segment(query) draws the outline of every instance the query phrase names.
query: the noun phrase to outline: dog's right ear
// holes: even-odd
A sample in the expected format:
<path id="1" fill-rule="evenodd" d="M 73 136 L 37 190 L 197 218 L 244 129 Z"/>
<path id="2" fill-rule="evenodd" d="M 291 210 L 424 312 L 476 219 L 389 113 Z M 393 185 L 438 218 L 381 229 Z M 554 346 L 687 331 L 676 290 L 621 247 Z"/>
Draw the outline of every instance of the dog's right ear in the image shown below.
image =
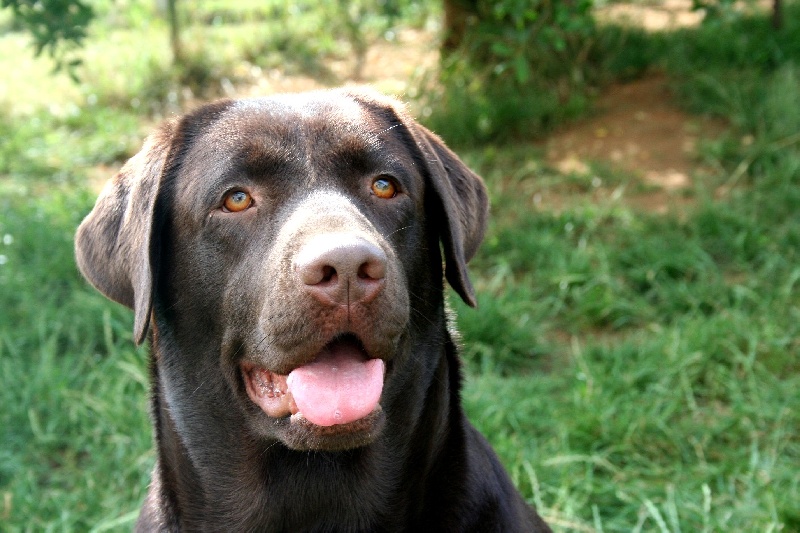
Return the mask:
<path id="1" fill-rule="evenodd" d="M 178 119 L 166 123 L 147 139 L 141 151 L 128 161 L 101 193 L 93 209 L 78 228 L 76 236 L 76 259 L 81 272 L 98 290 L 111 299 L 133 309 L 135 317 L 134 340 L 140 345 L 146 337 L 149 326 L 155 290 L 154 282 L 158 266 L 160 224 L 158 210 L 159 196 L 165 176 L 175 172 L 196 137 L 223 114 L 233 103 L 229 100 L 219 100 L 202 106 Z"/>
<path id="2" fill-rule="evenodd" d="M 147 139 L 141 151 L 128 161 L 116 176 L 109 181 L 97 200 L 93 209 L 78 228 L 75 241 L 77 263 L 81 272 L 92 285 L 109 298 L 135 310 L 134 340 L 138 345 L 145 339 L 148 329 L 153 299 L 154 253 L 152 241 L 156 200 L 172 143 L 175 125 L 167 124 Z"/>

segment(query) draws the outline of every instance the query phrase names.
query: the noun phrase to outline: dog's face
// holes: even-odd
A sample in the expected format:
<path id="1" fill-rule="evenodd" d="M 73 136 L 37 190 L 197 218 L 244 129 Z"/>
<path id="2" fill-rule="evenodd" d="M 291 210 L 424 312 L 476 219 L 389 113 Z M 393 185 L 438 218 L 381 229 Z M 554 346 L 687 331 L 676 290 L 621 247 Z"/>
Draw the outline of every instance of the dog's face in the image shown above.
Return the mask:
<path id="1" fill-rule="evenodd" d="M 182 161 L 180 175 L 170 195 L 169 218 L 166 228 L 169 263 L 164 280 L 164 315 L 171 306 L 182 311 L 170 319 L 182 343 L 192 342 L 198 321 L 221 342 L 220 364 L 253 428 L 264 435 L 277 437 L 294 448 L 352 446 L 375 437 L 384 418 L 379 402 L 385 376 L 409 323 L 409 276 L 430 289 L 428 237 L 424 220 L 424 178 L 402 138 L 387 134 L 395 125 L 351 102 L 308 100 L 296 97 L 266 106 L 259 102 L 236 103 L 197 139 Z"/>
<path id="2" fill-rule="evenodd" d="M 204 438 L 197 419 L 218 419 L 220 432 L 239 427 L 231 419 L 243 419 L 254 438 L 281 441 L 290 448 L 337 450 L 367 445 L 379 435 L 386 418 L 385 407 L 414 381 L 429 379 L 434 363 L 415 361 L 410 332 L 425 330 L 424 322 L 442 307 L 442 269 L 439 242 L 444 244 L 448 280 L 467 301 L 474 302 L 465 264 L 478 246 L 485 224 L 486 198 L 482 182 L 431 134 L 404 115 L 395 102 L 373 94 L 333 91 L 208 105 L 161 130 L 112 182 L 78 232 L 78 258 L 82 271 L 103 293 L 135 309 L 137 338 L 141 338 L 152 321 L 157 349 L 161 342 L 171 348 L 158 351 L 158 373 L 167 403 L 174 406 L 177 430 L 189 440 Z"/>

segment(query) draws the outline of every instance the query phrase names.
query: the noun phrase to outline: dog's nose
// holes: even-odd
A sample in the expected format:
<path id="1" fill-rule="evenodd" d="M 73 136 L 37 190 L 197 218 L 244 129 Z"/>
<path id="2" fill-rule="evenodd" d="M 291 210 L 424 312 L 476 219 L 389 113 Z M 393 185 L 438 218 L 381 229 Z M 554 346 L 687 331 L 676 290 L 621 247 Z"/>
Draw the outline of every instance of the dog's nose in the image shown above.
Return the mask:
<path id="1" fill-rule="evenodd" d="M 359 236 L 344 234 L 317 235 L 301 248 L 294 262 L 297 275 L 304 289 L 323 303 L 337 305 L 369 302 L 383 289 L 387 260 L 386 255 L 380 247 Z"/>

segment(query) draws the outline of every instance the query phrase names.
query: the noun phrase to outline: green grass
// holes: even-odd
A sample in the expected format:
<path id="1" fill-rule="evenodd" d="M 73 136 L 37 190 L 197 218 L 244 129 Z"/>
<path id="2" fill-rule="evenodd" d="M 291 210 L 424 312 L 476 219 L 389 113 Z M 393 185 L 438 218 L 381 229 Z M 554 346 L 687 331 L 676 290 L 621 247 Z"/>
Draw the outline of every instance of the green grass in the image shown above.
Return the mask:
<path id="1" fill-rule="evenodd" d="M 770 37 L 760 20 L 747 19 L 733 30 L 711 26 L 657 39 L 669 45 L 657 60 L 670 74 L 685 104 L 696 112 L 714 113 L 731 123 L 729 135 L 705 143 L 701 157 L 715 171 L 696 186 L 689 209 L 664 215 L 645 214 L 618 197 L 593 200 L 593 185 L 588 177 L 560 175 L 543 165 L 541 154 L 528 143 L 483 145 L 459 152 L 488 181 L 493 203 L 492 223 L 483 247 L 471 265 L 480 307 L 476 312 L 452 298 L 463 334 L 467 381 L 463 400 L 473 422 L 489 437 L 522 492 L 559 531 L 800 531 L 800 218 L 800 48 L 797 31 Z M 72 232 L 94 201 L 86 182 L 94 165 L 116 165 L 134 152 L 158 112 L 158 91 L 135 107 L 129 104 L 148 74 L 157 72 L 162 51 L 142 51 L 154 61 L 131 62 L 131 77 L 105 78 L 129 54 L 137 35 L 154 36 L 141 22 L 123 20 L 112 34 L 121 54 L 97 54 L 82 86 L 56 91 L 61 82 L 18 54 L 0 56 L 5 71 L 24 71 L 30 75 L 19 106 L 0 99 L 0 322 L 0 529 L 4 531 L 80 531 L 131 530 L 154 462 L 147 410 L 146 350 L 133 348 L 131 313 L 106 300 L 81 280 L 73 261 Z M 224 19 L 219 36 L 260 20 L 246 6 L 235 16 L 219 6 L 211 11 Z M 603 186 L 632 185 L 631 177 L 602 168 Z M 244 37 L 219 57 L 239 57 L 259 40 Z M 536 203 L 541 192 L 559 192 L 563 201 L 557 206 Z M 760 36 L 769 51 L 761 53 L 745 32 Z M 643 54 L 631 52 L 631 62 L 640 66 Z M 0 37 L 4 44 L 16 42 L 13 34 Z"/>
<path id="2" fill-rule="evenodd" d="M 57 185 L 42 194 L 17 182 L 2 185 L 0 229 L 3 263 L 0 267 L 0 372 L 2 376 L 0 427 L 0 487 L 4 530 L 86 530 L 120 514 L 120 509 L 131 509 L 130 501 L 142 498 L 152 458 L 147 408 L 145 356 L 132 348 L 129 313 L 101 300 L 80 278 L 75 269 L 71 242 L 75 225 L 90 203 L 89 193 Z"/>
<path id="3" fill-rule="evenodd" d="M 800 266 L 800 145 L 800 119 L 797 35 L 790 30 L 764 43 L 781 62 L 770 65 L 741 48 L 762 44 L 740 32 L 766 28 L 762 19 L 740 21 L 736 39 L 726 30 L 705 27 L 673 36 L 673 46 L 663 61 L 687 105 L 696 111 L 716 114 L 732 123 L 727 137 L 706 144 L 702 156 L 718 170 L 696 193 L 696 205 L 688 215 L 655 216 L 635 211 L 621 201 L 591 202 L 578 184 L 556 180 L 517 149 L 505 149 L 499 158 L 477 151 L 471 160 L 488 178 L 495 203 L 495 219 L 490 236 L 472 266 L 478 276 L 479 300 L 485 307 L 475 314 L 458 303 L 471 379 L 465 396 L 469 412 L 495 445 L 523 489 L 555 523 L 567 530 L 742 531 L 798 530 L 800 526 Z M 556 187 L 575 198 L 557 213 L 535 208 L 534 193 Z M 732 189 L 724 201 L 714 200 L 713 190 L 721 185 Z"/>
<path id="4" fill-rule="evenodd" d="M 623 208 L 582 205 L 559 214 L 532 212 L 497 223 L 475 263 L 481 308 L 476 313 L 458 304 L 471 380 L 466 395 L 468 409 L 531 495 L 533 472 L 545 513 L 563 523 L 606 531 L 625 531 L 644 521 L 643 528 L 673 531 L 757 531 L 784 524 L 790 531 L 800 525 L 800 419 L 799 364 L 800 344 L 800 246 L 800 227 L 789 206 L 797 206 L 797 174 L 784 176 L 784 187 L 751 190 L 731 202 L 701 206 L 688 220 L 649 216 Z M 767 208 L 783 215 L 766 216 Z"/>

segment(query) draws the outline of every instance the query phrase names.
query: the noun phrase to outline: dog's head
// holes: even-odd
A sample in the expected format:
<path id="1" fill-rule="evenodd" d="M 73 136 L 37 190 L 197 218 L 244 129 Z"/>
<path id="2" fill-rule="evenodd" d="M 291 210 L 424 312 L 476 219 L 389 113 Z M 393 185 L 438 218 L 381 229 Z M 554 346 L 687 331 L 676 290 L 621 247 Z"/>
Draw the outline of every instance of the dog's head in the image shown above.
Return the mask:
<path id="1" fill-rule="evenodd" d="M 396 372 L 407 381 L 422 370 L 398 370 L 400 353 L 406 353 L 442 307 L 442 244 L 445 278 L 469 305 L 476 303 L 466 266 L 484 235 L 488 202 L 483 183 L 436 136 L 410 118 L 396 101 L 368 91 L 326 91 L 261 99 L 213 102 L 161 127 L 109 183 L 77 232 L 77 261 L 85 277 L 106 296 L 135 310 L 134 340 L 142 342 L 151 328 L 155 330 L 163 392 L 175 415 L 177 429 L 191 435 L 192 420 L 207 415 L 224 421 L 228 405 L 237 405 L 256 435 L 278 439 L 295 449 L 340 449 L 363 445 L 376 438 L 385 417 L 380 406 Z M 434 363 L 405 365 L 422 365 L 429 380 Z"/>

